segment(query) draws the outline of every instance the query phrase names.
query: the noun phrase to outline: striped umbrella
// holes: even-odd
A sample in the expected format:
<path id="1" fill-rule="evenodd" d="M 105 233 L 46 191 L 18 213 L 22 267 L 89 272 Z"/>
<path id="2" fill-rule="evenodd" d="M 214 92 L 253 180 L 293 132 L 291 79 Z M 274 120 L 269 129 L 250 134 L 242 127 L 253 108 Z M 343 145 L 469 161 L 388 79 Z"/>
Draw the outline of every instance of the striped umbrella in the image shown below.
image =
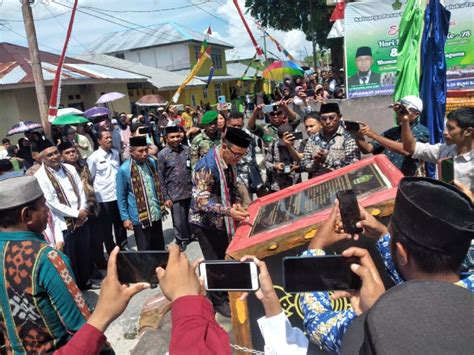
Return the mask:
<path id="1" fill-rule="evenodd" d="M 276 61 L 268 66 L 263 72 L 262 76 L 267 79 L 277 81 L 283 81 L 288 75 L 289 77 L 296 76 L 304 76 L 304 70 L 300 66 L 295 63 L 291 61 Z"/>
<path id="2" fill-rule="evenodd" d="M 16 124 L 8 131 L 7 136 L 10 136 L 16 134 L 22 133 L 33 130 L 42 128 L 42 125 L 36 122 L 30 121 L 21 121 L 17 124 Z"/>

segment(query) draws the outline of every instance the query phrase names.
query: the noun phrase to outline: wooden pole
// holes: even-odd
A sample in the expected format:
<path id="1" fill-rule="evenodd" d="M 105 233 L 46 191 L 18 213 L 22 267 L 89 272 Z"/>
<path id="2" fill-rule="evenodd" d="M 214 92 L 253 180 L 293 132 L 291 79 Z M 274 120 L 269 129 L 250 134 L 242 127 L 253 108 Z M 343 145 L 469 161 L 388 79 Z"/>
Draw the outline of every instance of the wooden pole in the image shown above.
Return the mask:
<path id="1" fill-rule="evenodd" d="M 49 138 L 51 137 L 51 127 L 48 118 L 48 103 L 42 71 L 36 34 L 32 12 L 30 5 L 30 0 L 21 0 L 24 23 L 27 36 L 30 58 L 36 93 L 41 120 L 45 135 Z"/>

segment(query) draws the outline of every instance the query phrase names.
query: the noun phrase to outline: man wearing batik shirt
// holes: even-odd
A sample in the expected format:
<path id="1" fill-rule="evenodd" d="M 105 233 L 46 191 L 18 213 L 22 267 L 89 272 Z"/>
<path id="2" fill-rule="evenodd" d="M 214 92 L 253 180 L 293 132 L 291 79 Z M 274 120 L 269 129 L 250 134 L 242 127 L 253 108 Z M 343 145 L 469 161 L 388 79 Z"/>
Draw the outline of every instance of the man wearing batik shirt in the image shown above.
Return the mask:
<path id="1" fill-rule="evenodd" d="M 309 173 L 310 177 L 318 176 L 351 164 L 361 159 L 361 154 L 354 139 L 341 123 L 341 114 L 337 103 L 328 103 L 321 105 L 319 120 L 322 127 L 318 134 L 310 137 L 307 143 L 303 154 L 302 165 L 303 169 Z"/>
<path id="2" fill-rule="evenodd" d="M 48 209 L 43 192 L 36 178 L 31 176 L 22 176 L 0 181 L 0 246 L 1 252 L 0 263 L 0 340 L 3 354 L 28 354 L 51 353 L 66 343 L 74 333 L 78 331 L 90 315 L 90 311 L 73 277 L 69 259 L 46 243 L 42 234 L 48 222 Z"/>
<path id="3" fill-rule="evenodd" d="M 136 136 L 130 138 L 130 152 L 131 158 L 124 162 L 117 173 L 116 180 L 117 200 L 120 214 L 124 228 L 134 231 L 135 240 L 138 250 L 164 250 L 164 239 L 161 218 L 165 209 L 160 187 L 157 169 L 157 161 L 148 155 L 148 145 L 146 140 L 146 136 Z"/>
<path id="4" fill-rule="evenodd" d="M 165 130 L 167 146 L 158 153 L 158 174 L 163 195 L 165 206 L 171 210 L 174 232 L 177 243 L 183 251 L 191 240 L 191 235 L 188 222 L 192 191 L 191 165 L 190 162 L 190 147 L 182 145 L 182 134 L 179 126 L 167 126 Z"/>
<path id="5" fill-rule="evenodd" d="M 228 127 L 221 145 L 210 150 L 198 163 L 195 168 L 193 184 L 193 190 L 189 220 L 193 234 L 197 237 L 205 259 L 209 260 L 224 259 L 226 250 L 235 232 L 236 222 L 243 221 L 248 217 L 248 213 L 242 207 L 237 194 L 236 181 L 236 171 L 235 166 L 246 153 L 251 139 L 243 130 Z M 208 294 L 216 311 L 230 318 L 230 308 L 227 298 L 227 293 L 221 292 L 212 292 Z"/>
<path id="6" fill-rule="evenodd" d="M 90 270 L 89 263 L 84 261 L 84 255 L 88 255 L 89 251 L 89 237 L 87 200 L 80 177 L 73 166 L 66 164 L 62 164 L 62 159 L 58 148 L 49 141 L 47 140 L 41 142 L 40 149 L 43 163 L 39 170 L 34 175 L 37 179 L 46 199 L 48 207 L 50 208 L 55 219 L 63 233 L 64 245 L 64 253 L 70 258 L 71 262 L 72 268 L 76 277 L 76 281 L 80 288 L 87 288 L 90 275 Z"/>
<path id="7" fill-rule="evenodd" d="M 459 272 L 464 258 L 474 237 L 474 207 L 469 198 L 454 187 L 433 179 L 408 177 L 401 180 L 396 197 L 394 210 L 390 223 L 390 231 L 362 208 L 362 221 L 358 222 L 358 226 L 364 229 L 364 235 L 377 241 L 377 248 L 381 254 L 388 274 L 396 284 L 412 280 L 442 281 L 456 284 L 474 292 L 474 275 L 462 278 Z M 343 337 L 350 325 L 361 312 L 361 306 L 357 304 L 358 294 L 351 294 L 351 308 L 341 311 L 334 311 L 331 306 L 332 299 L 327 292 L 310 292 L 302 295 L 299 301 L 304 314 L 304 327 L 312 342 L 333 353 L 339 353 Z M 337 221 L 337 206 L 327 222 L 318 229 L 318 233 L 302 256 L 325 255 L 325 250 L 338 240 L 347 239 L 347 234 L 335 232 Z M 372 280 L 374 288 L 385 290 L 379 275 L 375 275 L 366 270 L 366 276 Z M 350 266 L 358 276 L 366 268 L 362 266 Z M 350 257 L 355 248 L 342 252 L 343 256 Z M 359 249 L 364 251 L 366 258 L 370 258 L 367 251 Z"/>

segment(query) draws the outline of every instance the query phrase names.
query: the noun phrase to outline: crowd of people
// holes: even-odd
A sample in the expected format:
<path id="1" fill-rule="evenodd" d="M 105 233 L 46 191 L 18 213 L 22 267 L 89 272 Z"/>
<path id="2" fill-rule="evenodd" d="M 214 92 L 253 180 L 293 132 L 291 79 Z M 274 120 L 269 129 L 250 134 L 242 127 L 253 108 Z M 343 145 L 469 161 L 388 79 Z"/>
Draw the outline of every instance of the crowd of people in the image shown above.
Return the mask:
<path id="1" fill-rule="evenodd" d="M 474 108 L 462 108 L 448 113 L 444 135 L 445 143 L 430 145 L 428 129 L 418 121 L 424 105 L 418 97 L 409 96 L 394 104 L 398 126 L 379 134 L 363 123 L 355 130 L 346 125 L 338 103 L 317 98 L 317 107 L 308 103 L 307 93 L 318 88 L 297 78 L 294 83 L 285 81 L 280 96 L 272 102 L 255 104 L 247 123 L 242 112 L 194 109 L 188 104 L 181 113 L 174 107 L 133 117 L 123 113 L 112 119 L 106 117 L 90 124 L 65 126 L 54 131 L 51 141 L 37 132 L 27 132 L 15 147 L 8 138 L 1 141 L 6 150 L 0 160 L 0 242 L 2 253 L 0 297 L 2 311 L 0 344 L 9 352 L 96 353 L 105 346 L 104 330 L 124 309 L 132 296 L 146 288 L 149 284 L 119 285 L 115 262 L 118 251 L 132 248 L 126 231 L 132 231 L 137 250 L 165 250 L 162 220 L 171 214 L 176 245 L 169 244 L 170 256 L 166 270 L 159 268 L 157 274 L 163 294 L 172 301 L 173 326 L 170 353 L 190 353 L 191 346 L 199 353 L 230 353 L 229 337 L 214 319 L 214 311 L 230 318 L 231 311 L 227 292 L 210 292 L 203 297 L 200 283 L 184 252 L 190 243 L 197 240 L 205 260 L 222 260 L 238 225 L 249 222 L 248 205 L 256 198 L 291 186 L 304 179 L 322 175 L 361 160 L 363 154 L 385 154 L 406 177 L 400 183 L 389 230 L 361 207 L 362 220 L 358 223 L 366 236 L 375 240 L 388 272 L 397 285 L 419 279 L 425 282 L 449 282 L 474 291 L 473 268 L 466 259 L 474 234 L 472 195 L 474 188 L 473 146 L 474 128 Z M 258 322 L 269 354 L 306 353 L 309 340 L 334 353 L 362 344 L 345 344 L 343 336 L 358 324 L 360 314 L 368 322 L 378 303 L 394 293 L 387 292 L 368 252 L 359 248 L 349 248 L 342 255 L 359 257 L 360 263 L 352 265 L 352 270 L 362 278 L 362 289 L 351 293 L 338 293 L 332 297 L 350 297 L 352 308 L 336 313 L 330 308 L 331 300 L 327 292 L 306 293 L 301 299 L 308 339 L 300 329 L 291 327 L 281 308 L 264 262 L 250 255 L 243 259 L 255 260 L 260 270 L 260 290 L 255 294 L 262 303 L 266 316 Z M 322 255 L 337 239 L 352 238 L 337 227 L 337 205 L 303 255 Z M 447 157 L 454 158 L 454 185 L 423 177 L 425 162 L 436 162 Z M 102 287 L 96 310 L 92 314 L 80 290 Z M 328 71 L 327 85 L 334 92 L 339 82 Z M 374 348 L 370 334 L 363 334 L 356 339 Z M 472 341 L 455 344 L 458 350 L 463 346 Z M 425 341 L 436 341 L 432 334 Z M 260 162 L 258 152 L 264 153 Z"/>

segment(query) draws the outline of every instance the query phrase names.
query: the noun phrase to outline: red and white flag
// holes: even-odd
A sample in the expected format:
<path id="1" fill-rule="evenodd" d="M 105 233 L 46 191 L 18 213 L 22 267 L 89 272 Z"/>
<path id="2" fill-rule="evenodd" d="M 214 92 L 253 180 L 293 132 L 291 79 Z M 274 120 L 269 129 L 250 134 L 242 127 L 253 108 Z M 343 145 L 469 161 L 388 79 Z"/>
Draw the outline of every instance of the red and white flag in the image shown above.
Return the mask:
<path id="1" fill-rule="evenodd" d="M 345 1 L 343 0 L 337 0 L 336 6 L 331 15 L 330 21 L 333 22 L 339 20 L 343 20 L 344 18 Z"/>

